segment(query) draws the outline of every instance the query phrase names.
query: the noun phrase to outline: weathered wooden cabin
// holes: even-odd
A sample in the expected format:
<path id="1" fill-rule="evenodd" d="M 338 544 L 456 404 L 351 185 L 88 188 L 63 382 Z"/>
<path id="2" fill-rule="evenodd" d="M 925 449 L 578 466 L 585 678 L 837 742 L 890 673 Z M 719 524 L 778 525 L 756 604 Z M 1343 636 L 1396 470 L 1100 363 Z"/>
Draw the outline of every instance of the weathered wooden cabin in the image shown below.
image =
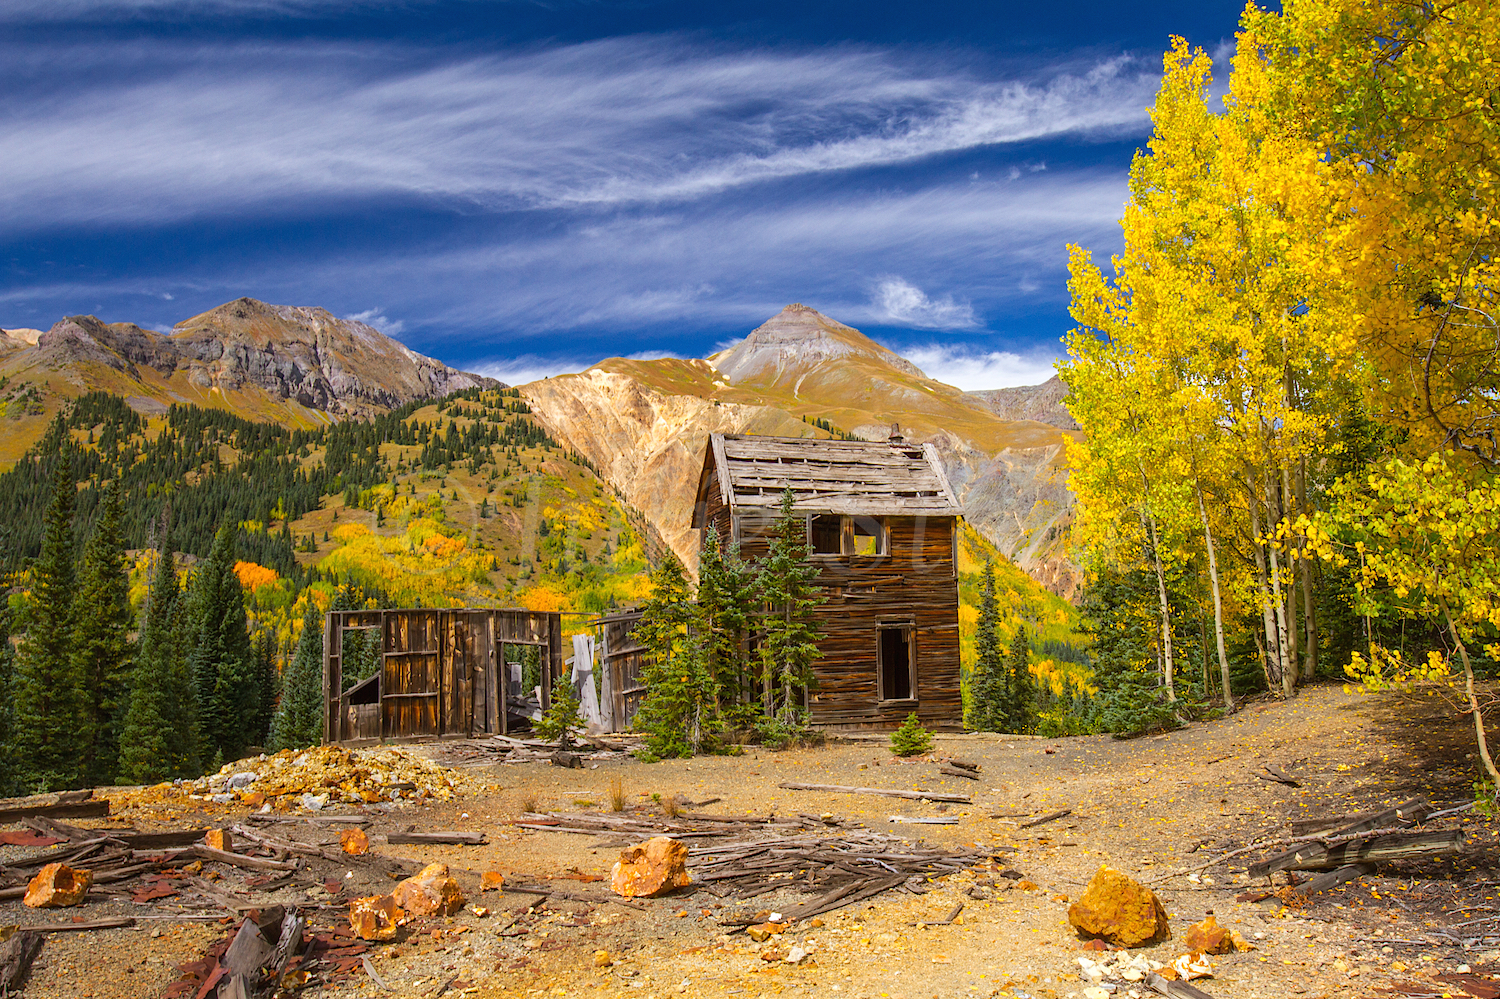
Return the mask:
<path id="1" fill-rule="evenodd" d="M 544 706 L 555 679 L 564 670 L 561 614 L 511 609 L 395 609 L 329 612 L 325 620 L 324 648 L 325 742 L 356 743 L 382 739 L 465 738 L 508 732 L 507 701 L 522 693 L 514 647 L 536 647 Z M 350 630 L 372 634 L 378 666 L 372 676 L 344 689 L 344 651 Z"/>
<path id="2" fill-rule="evenodd" d="M 890 441 L 860 442 L 713 434 L 707 446 L 695 502 L 693 526 L 704 533 L 713 524 L 722 539 L 739 541 L 744 558 L 764 558 L 785 488 L 791 487 L 828 600 L 819 610 L 823 656 L 815 667 L 816 686 L 806 697 L 811 722 L 824 727 L 888 729 L 899 725 L 913 710 L 928 727 L 954 728 L 962 725 L 957 574 L 957 520 L 962 510 L 931 445 L 906 443 L 894 428 Z"/>

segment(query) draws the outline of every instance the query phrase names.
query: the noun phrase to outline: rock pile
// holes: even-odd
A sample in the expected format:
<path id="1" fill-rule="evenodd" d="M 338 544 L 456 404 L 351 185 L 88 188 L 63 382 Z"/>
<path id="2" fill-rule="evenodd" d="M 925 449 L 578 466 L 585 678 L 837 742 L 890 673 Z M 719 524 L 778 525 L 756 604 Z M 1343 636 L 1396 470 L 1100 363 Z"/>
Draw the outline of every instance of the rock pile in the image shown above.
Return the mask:
<path id="1" fill-rule="evenodd" d="M 118 806 L 166 804 L 185 798 L 200 807 L 199 803 L 259 808 L 269 803 L 280 810 L 299 808 L 316 811 L 340 803 L 356 804 L 400 800 L 446 800 L 475 783 L 470 777 L 401 748 L 350 750 L 337 746 L 320 746 L 301 751 L 286 751 L 244 759 L 224 766 L 219 772 L 195 781 L 155 786 L 110 795 Z"/>

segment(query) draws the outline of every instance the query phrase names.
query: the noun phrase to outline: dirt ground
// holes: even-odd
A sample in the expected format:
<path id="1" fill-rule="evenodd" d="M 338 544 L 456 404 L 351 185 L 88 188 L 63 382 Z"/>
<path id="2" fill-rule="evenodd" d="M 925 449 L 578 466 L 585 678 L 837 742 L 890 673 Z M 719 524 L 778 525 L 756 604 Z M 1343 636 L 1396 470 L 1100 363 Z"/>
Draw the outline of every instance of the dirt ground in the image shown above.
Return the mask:
<path id="1" fill-rule="evenodd" d="M 1459 857 L 1385 864 L 1377 874 L 1326 892 L 1297 908 L 1235 900 L 1252 883 L 1219 864 L 1197 878 L 1168 877 L 1265 833 L 1284 834 L 1287 819 L 1359 811 L 1421 795 L 1441 806 L 1471 800 L 1473 734 L 1466 721 L 1435 699 L 1373 697 L 1326 685 L 1305 691 L 1289 702 L 1261 701 L 1227 719 L 1123 743 L 1103 736 L 1046 740 L 985 735 L 939 737 L 936 753 L 981 764 L 981 782 L 942 776 L 934 759 L 896 760 L 879 741 L 831 742 L 824 747 L 644 764 L 632 760 L 570 771 L 535 762 L 468 771 L 499 789 L 442 804 L 374 814 L 373 850 L 419 862 L 448 862 L 474 902 L 493 910 L 417 925 L 398 943 L 375 945 L 369 955 L 388 992 L 360 971 L 302 994 L 351 997 L 690 996 L 835 995 L 851 999 L 1004 996 L 1082 999 L 1079 956 L 1088 956 L 1065 914 L 1100 864 L 1108 864 L 1152 885 L 1170 914 L 1175 939 L 1140 951 L 1166 964 L 1179 954 L 1182 931 L 1211 912 L 1257 946 L 1252 952 L 1214 957 L 1214 977 L 1193 983 L 1216 999 L 1390 995 L 1390 982 L 1417 984 L 1395 995 L 1466 995 L 1434 974 L 1499 972 L 1500 823 L 1475 817 L 1464 822 L 1469 848 Z M 613 899 L 605 881 L 620 849 L 593 836 L 519 829 L 510 823 L 524 811 L 609 812 L 610 784 L 618 778 L 639 813 L 660 815 L 657 799 L 672 797 L 706 814 L 833 815 L 933 845 L 981 850 L 997 859 L 933 882 L 926 895 L 889 891 L 759 944 L 719 923 L 746 905 L 696 887 L 629 905 Z M 157 996 L 227 925 L 143 917 L 129 929 L 50 935 L 24 994 L 35 999 Z M 109 915 L 172 916 L 172 907 L 116 895 L 62 915 L 0 902 L 0 925 Z M 971 794 L 972 806 L 779 789 L 783 780 Z M 482 846 L 387 846 L 380 834 L 410 825 L 420 829 L 483 829 L 490 841 Z M 478 872 L 498 869 L 513 883 L 553 880 L 580 900 L 478 892 Z M 341 897 L 322 885 L 339 872 L 317 870 L 315 884 L 295 889 L 332 926 L 347 897 L 390 888 L 352 883 Z M 960 816 L 957 825 L 897 825 L 897 816 Z M 1254 776 L 1267 763 L 1299 781 L 1297 789 Z M 762 958 L 795 945 L 812 955 L 800 965 Z M 1063 809 L 1071 815 L 1024 831 L 1017 822 Z M 942 919 L 961 901 L 965 907 L 952 925 L 919 929 L 917 921 Z M 805 895 L 753 899 L 768 909 Z M 1017 869 L 1033 887 L 999 876 L 1002 869 Z M 143 816 L 116 817 L 149 829 Z M 3 846 L 0 862 L 20 851 Z"/>

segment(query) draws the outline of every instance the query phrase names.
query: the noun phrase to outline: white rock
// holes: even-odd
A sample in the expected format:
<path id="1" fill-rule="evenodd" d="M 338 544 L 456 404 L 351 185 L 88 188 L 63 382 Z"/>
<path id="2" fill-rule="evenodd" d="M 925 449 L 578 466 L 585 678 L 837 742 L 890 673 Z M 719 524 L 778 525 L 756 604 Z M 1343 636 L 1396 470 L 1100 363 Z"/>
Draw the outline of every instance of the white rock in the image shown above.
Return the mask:
<path id="1" fill-rule="evenodd" d="M 801 963 L 806 960 L 809 955 L 807 950 L 800 946 L 793 946 L 789 951 L 785 959 L 785 963 L 796 965 Z"/>
<path id="2" fill-rule="evenodd" d="M 232 793 L 221 793 L 209 796 L 209 800 L 218 804 L 226 804 L 234 801 L 236 796 Z"/>
<path id="3" fill-rule="evenodd" d="M 300 805 L 308 810 L 318 811 L 327 806 L 329 800 L 327 794 L 323 795 L 315 796 L 310 793 L 304 793 L 299 800 Z"/>
<path id="4" fill-rule="evenodd" d="M 250 786 L 259 778 L 257 773 L 249 771 L 243 771 L 231 775 L 227 780 L 227 785 L 230 790 L 234 790 Z"/>
<path id="5" fill-rule="evenodd" d="M 1090 986 L 1083 989 L 1083 996 L 1087 999 L 1109 999 L 1111 993 L 1107 990 L 1098 986 Z"/>

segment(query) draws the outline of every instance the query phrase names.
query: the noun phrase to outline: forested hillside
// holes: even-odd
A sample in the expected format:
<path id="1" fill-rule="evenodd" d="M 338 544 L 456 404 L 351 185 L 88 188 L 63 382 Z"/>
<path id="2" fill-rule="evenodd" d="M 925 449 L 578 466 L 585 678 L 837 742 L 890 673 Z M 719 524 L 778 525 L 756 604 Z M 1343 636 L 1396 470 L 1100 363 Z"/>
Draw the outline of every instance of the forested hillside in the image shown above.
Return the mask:
<path id="1" fill-rule="evenodd" d="M 1283 697 L 1320 675 L 1352 676 L 1374 685 L 1423 683 L 1448 694 L 1473 723 L 1479 777 L 1497 780 L 1482 718 L 1500 639 L 1500 438 L 1500 327 L 1494 301 L 1500 287 L 1499 116 L 1495 115 L 1493 54 L 1500 39 L 1500 13 L 1493 4 L 1349 3 L 1288 4 L 1284 14 L 1247 10 L 1224 101 L 1214 99 L 1211 58 L 1178 39 L 1167 54 L 1150 147 L 1135 157 L 1124 221 L 1125 249 L 1106 273 L 1084 248 L 1072 248 L 1073 331 L 1061 374 L 1083 436 L 1069 446 L 1078 543 L 1090 575 L 1080 606 L 1095 635 L 1093 662 L 1125 728 L 1174 723 L 1206 698 L 1230 708 L 1237 696 L 1266 687 Z"/>

